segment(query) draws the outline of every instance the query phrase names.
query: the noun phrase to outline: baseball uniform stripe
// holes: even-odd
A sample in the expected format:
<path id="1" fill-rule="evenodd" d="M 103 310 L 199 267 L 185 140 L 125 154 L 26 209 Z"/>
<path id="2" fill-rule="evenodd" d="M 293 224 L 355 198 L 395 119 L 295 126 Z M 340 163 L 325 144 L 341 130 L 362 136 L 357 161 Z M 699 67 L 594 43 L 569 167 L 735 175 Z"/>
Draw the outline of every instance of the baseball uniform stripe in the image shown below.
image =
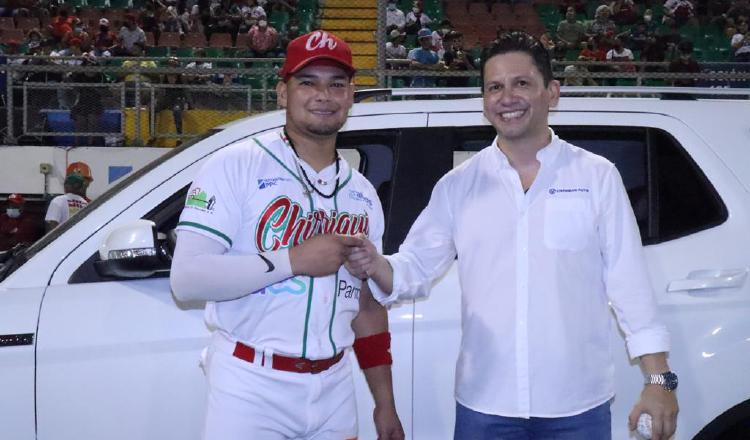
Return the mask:
<path id="1" fill-rule="evenodd" d="M 183 222 L 179 222 L 177 226 L 184 226 L 191 227 L 207 231 L 215 235 L 225 241 L 231 248 L 232 244 L 232 240 L 226 235 L 214 229 L 195 222 L 185 221 L 181 221 Z"/>

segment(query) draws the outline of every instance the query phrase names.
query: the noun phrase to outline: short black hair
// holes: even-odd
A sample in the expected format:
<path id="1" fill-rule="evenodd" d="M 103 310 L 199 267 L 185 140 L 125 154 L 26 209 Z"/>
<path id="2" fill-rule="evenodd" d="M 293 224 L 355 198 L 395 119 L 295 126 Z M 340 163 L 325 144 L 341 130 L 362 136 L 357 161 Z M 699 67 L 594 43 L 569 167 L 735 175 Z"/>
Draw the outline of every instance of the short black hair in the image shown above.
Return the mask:
<path id="1" fill-rule="evenodd" d="M 549 51 L 543 47 L 539 39 L 523 31 L 514 31 L 501 34 L 489 47 L 484 49 L 482 56 L 480 72 L 480 82 L 483 91 L 485 65 L 494 56 L 512 52 L 520 52 L 528 54 L 532 59 L 534 64 L 542 75 L 545 88 L 553 80 L 553 76 Z"/>

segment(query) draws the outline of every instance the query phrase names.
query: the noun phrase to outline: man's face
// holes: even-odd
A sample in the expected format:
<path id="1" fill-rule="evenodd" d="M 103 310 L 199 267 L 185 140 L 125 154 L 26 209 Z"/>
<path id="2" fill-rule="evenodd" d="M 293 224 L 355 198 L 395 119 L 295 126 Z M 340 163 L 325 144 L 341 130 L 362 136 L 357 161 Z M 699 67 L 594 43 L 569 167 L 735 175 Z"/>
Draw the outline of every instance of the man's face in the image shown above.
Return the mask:
<path id="1" fill-rule="evenodd" d="M 494 56 L 487 61 L 484 68 L 484 86 L 483 100 L 485 116 L 502 137 L 510 141 L 522 141 L 526 139 L 536 139 L 548 133 L 548 115 L 550 107 L 556 106 L 559 99 L 560 84 L 554 79 L 545 87 L 542 74 L 535 65 L 530 55 L 522 52 L 509 52 L 504 54 Z"/>
<path id="2" fill-rule="evenodd" d="M 430 37 L 424 37 L 419 39 L 419 43 L 422 49 L 431 49 L 432 45 L 432 38 Z"/>
<path id="3" fill-rule="evenodd" d="M 286 81 L 282 81 L 277 84 L 278 101 L 280 106 L 286 108 L 287 114 L 287 125 L 291 126 L 302 132 L 316 136 L 330 136 L 336 134 L 345 123 L 350 109 L 353 103 L 354 86 L 351 82 L 348 72 L 341 67 L 333 65 L 313 63 L 293 75 Z"/>
<path id="4" fill-rule="evenodd" d="M 568 8 L 566 12 L 566 18 L 569 23 L 575 22 L 576 16 L 575 10 L 572 8 Z"/>

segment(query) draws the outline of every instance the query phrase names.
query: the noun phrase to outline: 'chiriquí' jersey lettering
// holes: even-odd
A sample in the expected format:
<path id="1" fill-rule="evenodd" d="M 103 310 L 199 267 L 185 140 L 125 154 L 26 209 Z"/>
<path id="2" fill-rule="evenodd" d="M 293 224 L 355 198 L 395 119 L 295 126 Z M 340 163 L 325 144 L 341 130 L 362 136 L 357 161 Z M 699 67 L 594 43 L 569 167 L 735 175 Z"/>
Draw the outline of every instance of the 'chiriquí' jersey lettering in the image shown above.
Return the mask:
<path id="1" fill-rule="evenodd" d="M 320 209 L 304 214 L 302 206 L 284 195 L 271 202 L 261 214 L 257 229 L 255 233 L 257 249 L 262 252 L 276 250 L 301 244 L 305 240 L 316 234 L 333 234 L 346 235 L 369 234 L 369 218 L 367 214 L 353 214 L 331 210 L 329 215 L 325 210 Z"/>

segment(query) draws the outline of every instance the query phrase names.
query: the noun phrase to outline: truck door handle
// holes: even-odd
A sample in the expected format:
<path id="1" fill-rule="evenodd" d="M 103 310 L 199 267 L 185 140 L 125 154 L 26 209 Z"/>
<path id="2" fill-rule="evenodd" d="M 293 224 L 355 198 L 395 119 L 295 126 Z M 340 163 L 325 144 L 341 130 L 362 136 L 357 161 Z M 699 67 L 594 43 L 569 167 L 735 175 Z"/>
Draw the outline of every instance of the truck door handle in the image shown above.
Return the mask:
<path id="1" fill-rule="evenodd" d="M 744 269 L 714 270 L 700 270 L 689 272 L 687 279 L 675 280 L 670 282 L 667 289 L 668 292 L 718 289 L 741 287 L 745 283 L 748 273 L 748 269 Z"/>

